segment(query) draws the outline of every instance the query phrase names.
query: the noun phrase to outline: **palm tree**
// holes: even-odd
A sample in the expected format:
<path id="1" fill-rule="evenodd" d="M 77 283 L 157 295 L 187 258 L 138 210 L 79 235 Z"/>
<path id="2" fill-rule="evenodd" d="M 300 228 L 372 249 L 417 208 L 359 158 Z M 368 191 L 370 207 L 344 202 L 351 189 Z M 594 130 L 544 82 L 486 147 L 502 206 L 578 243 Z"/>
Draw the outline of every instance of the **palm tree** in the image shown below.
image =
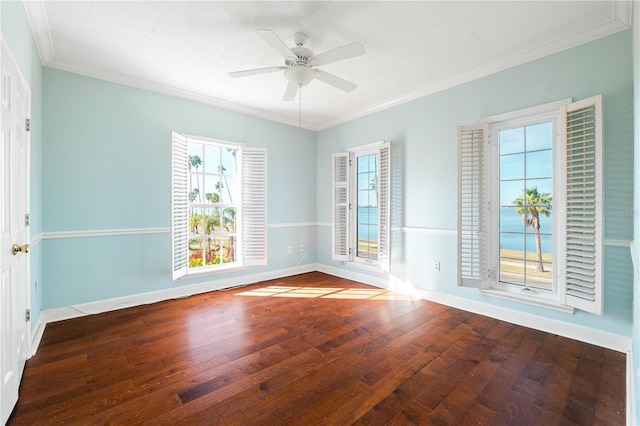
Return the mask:
<path id="1" fill-rule="evenodd" d="M 199 193 L 199 176 L 197 173 L 197 171 L 199 167 L 202 163 L 202 159 L 197 155 L 189 155 L 189 172 L 193 166 L 196 170 L 196 176 L 198 193 L 196 195 L 198 196 L 199 200 L 200 202 L 201 200 L 201 196 Z"/>
<path id="2" fill-rule="evenodd" d="M 525 227 L 532 227 L 535 233 L 537 261 L 536 272 L 545 272 L 542 259 L 540 232 L 540 215 L 544 215 L 545 217 L 549 217 L 551 213 L 550 209 L 552 204 L 552 195 L 549 193 L 539 193 L 537 187 L 526 189 L 524 194 L 515 199 L 512 203 L 516 206 L 516 211 L 522 218 L 522 222 Z"/>

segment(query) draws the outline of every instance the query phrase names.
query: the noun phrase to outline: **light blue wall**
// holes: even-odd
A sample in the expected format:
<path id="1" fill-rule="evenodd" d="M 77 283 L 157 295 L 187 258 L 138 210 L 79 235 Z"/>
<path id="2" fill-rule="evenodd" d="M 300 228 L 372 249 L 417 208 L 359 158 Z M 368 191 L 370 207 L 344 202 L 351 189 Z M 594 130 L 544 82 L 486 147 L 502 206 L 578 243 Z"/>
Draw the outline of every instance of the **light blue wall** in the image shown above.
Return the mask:
<path id="1" fill-rule="evenodd" d="M 12 52 L 22 73 L 30 86 L 32 96 L 31 103 L 31 157 L 30 180 L 31 185 L 30 204 L 30 235 L 32 241 L 42 233 L 41 180 L 42 136 L 42 69 L 23 3 L 16 1 L 0 1 L 0 7 L 2 36 Z M 37 243 L 31 245 L 30 266 L 31 296 L 31 321 L 32 329 L 37 324 L 42 308 L 42 244 Z"/>
<path id="2" fill-rule="evenodd" d="M 48 238 L 44 240 L 43 269 L 46 280 L 43 306 L 50 308 L 148 292 L 194 283 L 282 269 L 315 262 L 315 133 L 305 130 L 201 104 L 53 69 L 44 68 L 45 143 L 43 147 L 42 181 L 43 189 L 44 232 L 59 232 L 170 227 L 170 131 L 237 142 L 256 147 L 266 147 L 268 151 L 268 236 L 269 266 L 252 267 L 244 271 L 173 282 L 170 278 L 170 237 L 169 233 L 102 237 Z M 306 251 L 286 255 L 287 244 L 296 247 L 305 244 Z"/>
<path id="3" fill-rule="evenodd" d="M 317 139 L 317 216 L 319 222 L 328 224 L 331 219 L 331 154 L 355 146 L 383 139 L 392 140 L 392 222 L 395 227 L 406 227 L 414 230 L 392 232 L 392 262 L 389 277 L 394 277 L 421 289 L 443 293 L 628 336 L 631 332 L 632 271 L 628 247 L 607 246 L 605 250 L 605 309 L 602 317 L 579 312 L 571 315 L 484 296 L 476 290 L 457 287 L 457 125 L 478 123 L 484 117 L 568 98 L 577 100 L 600 94 L 604 96 L 605 160 L 605 209 L 614 212 L 605 219 L 605 238 L 627 242 L 633 238 L 633 167 L 633 108 L 631 50 L 631 31 L 624 31 L 608 37 L 380 112 L 319 132 Z M 331 238 L 329 226 L 320 226 L 318 232 L 317 262 L 339 268 L 347 268 L 331 259 Z M 431 267 L 433 260 L 441 261 L 441 272 L 434 272 Z"/>

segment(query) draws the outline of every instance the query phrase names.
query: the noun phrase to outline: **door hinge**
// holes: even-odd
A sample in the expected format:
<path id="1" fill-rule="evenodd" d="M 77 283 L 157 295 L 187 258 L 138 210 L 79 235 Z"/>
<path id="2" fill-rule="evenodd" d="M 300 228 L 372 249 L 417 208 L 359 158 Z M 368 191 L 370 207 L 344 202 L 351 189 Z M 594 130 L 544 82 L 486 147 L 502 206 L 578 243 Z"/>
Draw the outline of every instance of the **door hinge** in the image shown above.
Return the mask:
<path id="1" fill-rule="evenodd" d="M 27 118 L 25 120 L 25 129 L 28 133 L 30 131 L 31 123 L 30 124 L 30 120 L 31 119 Z"/>
<path id="2" fill-rule="evenodd" d="M 31 318 L 30 317 L 30 309 L 26 309 L 25 321 L 28 322 L 29 322 Z"/>
<path id="3" fill-rule="evenodd" d="M 348 253 L 350 256 L 352 253 L 352 248 L 349 248 Z"/>
<path id="4" fill-rule="evenodd" d="M 25 214 L 25 225 L 26 227 L 30 226 L 30 216 L 27 212 L 27 214 Z"/>

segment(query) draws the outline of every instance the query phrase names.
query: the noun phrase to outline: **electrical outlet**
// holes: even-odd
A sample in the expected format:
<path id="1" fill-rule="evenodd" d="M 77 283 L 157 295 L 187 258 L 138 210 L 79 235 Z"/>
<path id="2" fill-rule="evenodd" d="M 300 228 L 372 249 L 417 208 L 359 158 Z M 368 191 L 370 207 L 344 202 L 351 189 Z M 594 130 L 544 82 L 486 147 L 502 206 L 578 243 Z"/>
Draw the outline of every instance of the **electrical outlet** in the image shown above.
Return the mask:
<path id="1" fill-rule="evenodd" d="M 305 249 L 305 246 L 302 244 L 300 244 L 299 249 L 302 253 Z"/>
<path id="2" fill-rule="evenodd" d="M 289 246 L 287 248 L 287 253 L 290 254 L 292 253 L 292 248 L 293 247 Z"/>
<path id="3" fill-rule="evenodd" d="M 440 262 L 436 260 L 436 261 L 433 262 L 433 270 L 439 272 L 440 270 Z"/>

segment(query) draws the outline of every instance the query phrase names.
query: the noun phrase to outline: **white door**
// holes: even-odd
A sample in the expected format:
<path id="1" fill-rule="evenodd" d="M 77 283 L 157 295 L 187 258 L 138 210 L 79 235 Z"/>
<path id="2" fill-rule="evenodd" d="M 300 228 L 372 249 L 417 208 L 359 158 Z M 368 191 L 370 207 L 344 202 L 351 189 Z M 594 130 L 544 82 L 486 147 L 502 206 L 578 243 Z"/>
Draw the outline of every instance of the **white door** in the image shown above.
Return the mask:
<path id="1" fill-rule="evenodd" d="M 0 219 L 0 399 L 0 424 L 5 424 L 17 401 L 20 382 L 25 363 L 29 353 L 29 338 L 30 328 L 26 317 L 29 304 L 29 258 L 28 251 L 29 231 L 28 224 L 29 184 L 29 134 L 26 121 L 30 114 L 30 90 L 19 70 L 12 55 L 3 40 L 1 53 L 0 98 L 1 110 L 0 133 Z"/>

